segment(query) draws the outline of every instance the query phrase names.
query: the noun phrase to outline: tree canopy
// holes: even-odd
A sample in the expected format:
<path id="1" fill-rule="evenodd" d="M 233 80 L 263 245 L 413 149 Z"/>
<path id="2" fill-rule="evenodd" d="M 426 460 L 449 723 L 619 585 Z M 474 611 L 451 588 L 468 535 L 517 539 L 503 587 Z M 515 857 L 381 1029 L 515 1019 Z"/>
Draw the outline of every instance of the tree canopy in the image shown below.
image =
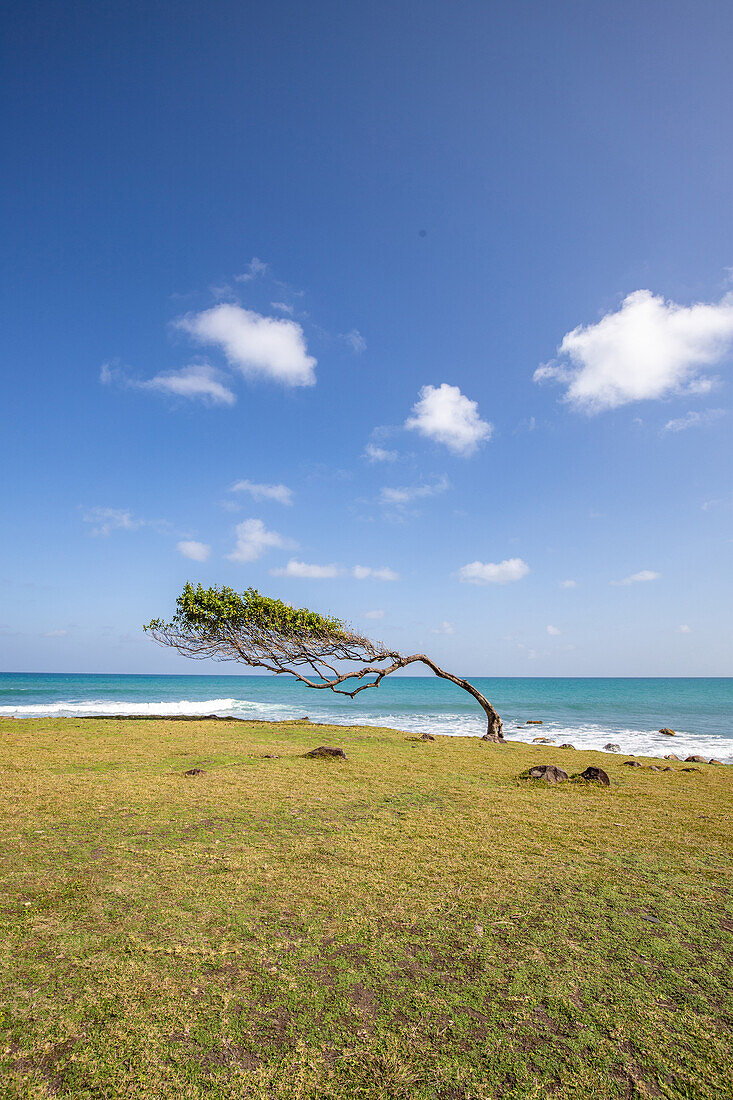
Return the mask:
<path id="1" fill-rule="evenodd" d="M 152 633 L 163 630 L 189 632 L 203 636 L 208 632 L 214 635 L 222 631 L 243 629 L 278 634 L 284 637 L 340 638 L 346 636 L 346 628 L 342 620 L 306 609 L 297 609 L 282 601 L 261 595 L 256 589 L 250 587 L 241 594 L 226 586 L 205 588 L 199 583 L 195 588 L 189 581 L 176 601 L 176 613 L 170 624 L 156 618 L 143 628 Z"/>
<path id="2" fill-rule="evenodd" d="M 290 674 L 310 688 L 328 689 L 351 698 L 371 687 L 378 687 L 385 676 L 416 662 L 424 663 L 436 675 L 468 691 L 484 710 L 488 720 L 486 740 L 503 740 L 501 719 L 487 699 L 468 681 L 443 671 L 425 654 L 404 655 L 353 630 L 342 619 L 303 608 L 295 608 L 282 601 L 265 596 L 250 587 L 241 594 L 226 586 L 205 587 L 187 583 L 176 602 L 176 612 L 170 622 L 155 618 L 143 628 L 160 644 L 173 648 L 188 658 L 237 661 L 278 674 Z"/>

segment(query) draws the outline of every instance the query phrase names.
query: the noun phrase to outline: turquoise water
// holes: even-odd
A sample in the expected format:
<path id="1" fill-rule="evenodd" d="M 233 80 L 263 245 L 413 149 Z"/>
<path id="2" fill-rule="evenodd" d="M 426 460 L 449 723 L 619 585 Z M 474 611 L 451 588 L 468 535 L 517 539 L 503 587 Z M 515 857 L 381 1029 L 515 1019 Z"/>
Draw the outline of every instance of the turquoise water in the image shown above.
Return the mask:
<path id="1" fill-rule="evenodd" d="M 470 697 L 458 687 L 434 677 L 391 677 L 376 689 L 363 692 L 353 701 L 328 691 L 313 690 L 284 677 L 191 675 L 177 676 L 38 674 L 0 674 L 0 716 L 28 717 L 109 714 L 218 714 L 246 718 L 278 719 L 308 716 L 315 721 L 386 726 L 410 731 L 457 735 L 481 735 L 485 729 L 482 713 Z M 506 737 L 530 741 L 541 733 L 559 742 L 569 741 L 577 747 L 600 749 L 609 741 L 619 744 L 623 752 L 653 755 L 699 753 L 733 763 L 733 678 L 641 678 L 635 679 L 475 678 L 473 682 L 493 703 L 504 719 Z M 542 719 L 543 727 L 514 728 L 530 719 Z M 678 732 L 674 740 L 656 732 L 666 726 Z"/>

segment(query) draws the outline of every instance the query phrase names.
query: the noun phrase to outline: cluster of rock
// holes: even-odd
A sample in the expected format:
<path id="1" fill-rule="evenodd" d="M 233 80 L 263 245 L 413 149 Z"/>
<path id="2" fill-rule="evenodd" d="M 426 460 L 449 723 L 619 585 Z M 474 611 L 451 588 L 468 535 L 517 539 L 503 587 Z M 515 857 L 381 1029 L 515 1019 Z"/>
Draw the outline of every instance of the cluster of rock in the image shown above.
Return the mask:
<path id="1" fill-rule="evenodd" d="M 308 759 L 346 759 L 346 753 L 342 748 L 325 746 L 320 746 L 302 755 Z"/>
<path id="2" fill-rule="evenodd" d="M 569 780 L 568 773 L 556 765 L 547 764 L 534 766 L 528 770 L 527 777 L 534 779 L 540 779 L 552 784 Z M 610 778 L 604 770 L 595 766 L 590 766 L 582 772 L 572 778 L 576 780 L 598 783 L 604 786 L 610 786 Z"/>

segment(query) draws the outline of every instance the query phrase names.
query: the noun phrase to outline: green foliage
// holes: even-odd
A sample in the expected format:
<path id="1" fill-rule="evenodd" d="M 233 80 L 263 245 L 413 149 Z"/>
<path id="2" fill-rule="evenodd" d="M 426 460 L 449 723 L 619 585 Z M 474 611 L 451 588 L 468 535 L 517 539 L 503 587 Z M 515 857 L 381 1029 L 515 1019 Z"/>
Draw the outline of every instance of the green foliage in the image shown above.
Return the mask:
<path id="1" fill-rule="evenodd" d="M 345 624 L 341 620 L 306 609 L 294 608 L 280 600 L 261 595 L 255 588 L 249 588 L 241 594 L 226 586 L 205 588 L 200 583 L 195 587 L 187 582 L 176 604 L 176 613 L 171 623 L 166 623 L 159 619 L 153 620 L 143 629 L 152 631 L 181 630 L 214 634 L 223 629 L 243 629 L 273 633 L 286 637 L 319 637 L 340 638 L 346 636 Z"/>

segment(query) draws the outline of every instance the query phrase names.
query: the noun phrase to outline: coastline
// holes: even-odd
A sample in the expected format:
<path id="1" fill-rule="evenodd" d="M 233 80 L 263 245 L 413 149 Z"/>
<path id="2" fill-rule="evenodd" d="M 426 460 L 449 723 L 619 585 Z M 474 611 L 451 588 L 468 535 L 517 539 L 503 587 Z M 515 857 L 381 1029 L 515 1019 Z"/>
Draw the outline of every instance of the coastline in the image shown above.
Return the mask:
<path id="1" fill-rule="evenodd" d="M 486 730 L 479 708 L 459 690 L 429 677 L 401 677 L 351 701 L 269 677 L 232 675 L 81 675 L 1 674 L 0 679 L 0 716 L 61 718 L 115 715 L 201 718 L 208 715 L 265 721 L 292 720 L 307 714 L 318 723 L 383 727 L 438 735 L 481 736 Z M 623 753 L 661 757 L 672 751 L 681 757 L 696 754 L 733 763 L 733 679 L 619 679 L 476 678 L 480 690 L 494 703 L 503 720 L 506 739 L 531 741 L 533 734 L 527 720 L 542 719 L 535 731 L 560 744 L 570 742 L 580 749 L 602 750 L 607 743 L 618 744 Z M 667 727 L 677 731 L 674 739 L 664 737 L 657 731 Z"/>

